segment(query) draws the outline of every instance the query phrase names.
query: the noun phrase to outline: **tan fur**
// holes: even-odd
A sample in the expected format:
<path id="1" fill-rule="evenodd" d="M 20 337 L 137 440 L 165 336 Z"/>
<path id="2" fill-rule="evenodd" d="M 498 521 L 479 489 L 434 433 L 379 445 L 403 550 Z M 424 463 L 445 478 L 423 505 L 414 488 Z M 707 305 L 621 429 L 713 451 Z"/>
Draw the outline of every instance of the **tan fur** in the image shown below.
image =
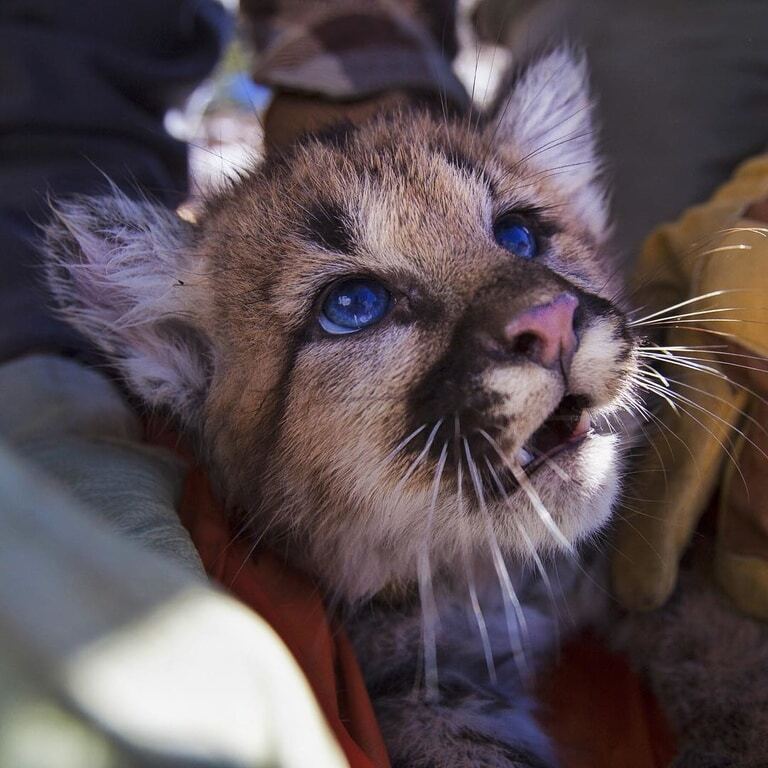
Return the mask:
<path id="1" fill-rule="evenodd" d="M 434 569 L 452 563 L 461 551 L 486 551 L 488 534 L 465 465 L 461 501 L 458 497 L 456 466 L 445 474 L 433 513 L 429 513 L 436 460 L 428 455 L 404 484 L 400 482 L 439 415 L 446 420 L 435 447 L 439 448 L 457 414 L 437 414 L 414 444 L 388 462 L 387 456 L 413 429 L 408 397 L 445 353 L 465 316 L 494 301 L 510 313 L 547 301 L 568 287 L 611 299 L 613 267 L 592 230 L 540 161 L 525 156 L 493 123 L 484 129 L 406 112 L 378 119 L 343 138 L 306 141 L 285 158 L 273 158 L 211 202 L 193 235 L 186 235 L 175 284 L 146 282 L 140 289 L 157 299 L 151 310 L 153 339 L 144 380 L 137 373 L 138 389 L 164 366 L 159 364 L 163 311 L 199 336 L 209 358 L 210 382 L 181 417 L 195 427 L 221 492 L 229 507 L 244 511 L 254 528 L 350 600 L 414 579 L 418 552 L 427 546 Z M 476 385 L 496 401 L 486 409 L 499 446 L 512 457 L 568 392 L 589 396 L 594 414 L 616 407 L 633 363 L 617 312 L 589 320 L 573 363 L 569 390 L 561 374 L 530 363 L 488 366 L 478 371 Z M 616 485 L 613 438 L 593 434 L 583 446 L 560 457 L 561 472 L 539 468 L 533 485 L 568 541 L 576 541 L 605 522 Z M 374 275 L 401 293 L 391 318 L 361 333 L 329 339 L 317 334 L 317 303 L 324 286 L 345 275 Z M 69 205 L 49 232 L 50 242 L 69 243 L 85 271 L 58 266 L 60 296 L 99 264 L 98 290 L 114 279 L 115 253 L 136 251 L 134 224 L 77 220 L 77 206 Z M 508 502 L 487 500 L 494 532 L 503 550 L 526 558 L 531 542 L 539 549 L 553 548 L 556 540 L 521 489 Z M 493 219 L 511 208 L 542 210 L 558 226 L 536 263 L 526 264 L 493 242 Z M 341 252 L 312 240 L 305 222 L 319 201 L 340 210 L 354 246 Z M 99 340 L 98 313 L 68 297 L 70 318 Z M 131 219 L 131 201 L 118 199 L 103 215 Z M 108 228 L 112 250 L 94 257 L 93 243 Z M 175 365 L 175 380 L 155 389 L 185 388 L 183 366 Z M 480 467 L 493 450 L 488 446 L 476 457 Z M 184 398 L 180 395 L 167 400 L 173 411 Z M 120 342 L 112 340 L 107 351 L 114 356 Z M 124 321 L 112 319 L 113 332 Z M 521 539 L 520 523 L 530 539 Z"/>

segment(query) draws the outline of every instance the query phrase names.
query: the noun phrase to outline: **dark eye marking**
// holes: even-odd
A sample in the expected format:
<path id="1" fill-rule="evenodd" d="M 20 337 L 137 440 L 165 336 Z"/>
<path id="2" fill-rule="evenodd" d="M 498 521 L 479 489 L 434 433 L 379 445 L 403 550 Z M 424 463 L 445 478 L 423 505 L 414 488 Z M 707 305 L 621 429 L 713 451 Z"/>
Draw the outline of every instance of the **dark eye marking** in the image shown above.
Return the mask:
<path id="1" fill-rule="evenodd" d="M 481 164 L 476 163 L 470 156 L 455 147 L 439 147 L 437 149 L 444 158 L 448 164 L 467 174 L 481 179 L 492 195 L 495 193 L 495 186 L 490 178 Z"/>
<path id="2" fill-rule="evenodd" d="M 443 156 L 448 163 L 460 170 L 472 175 L 478 174 L 479 170 L 475 163 L 471 160 L 469 156 L 454 147 L 447 147 L 442 150 Z"/>
<path id="3" fill-rule="evenodd" d="M 349 223 L 344 211 L 340 206 L 334 203 L 316 203 L 309 210 L 306 216 L 304 233 L 307 237 L 328 250 L 343 253 L 351 253 L 354 248 L 354 239 L 350 230 Z"/>

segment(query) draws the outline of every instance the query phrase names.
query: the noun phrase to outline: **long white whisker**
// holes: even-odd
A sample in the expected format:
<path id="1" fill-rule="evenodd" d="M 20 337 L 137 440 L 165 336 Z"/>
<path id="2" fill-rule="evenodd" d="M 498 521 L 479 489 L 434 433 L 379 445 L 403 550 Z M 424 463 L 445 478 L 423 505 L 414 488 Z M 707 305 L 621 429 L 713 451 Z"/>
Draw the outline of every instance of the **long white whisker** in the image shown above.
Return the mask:
<path id="1" fill-rule="evenodd" d="M 432 582 L 429 554 L 430 543 L 434 514 L 440 487 L 440 483 L 446 461 L 448 445 L 446 441 L 443 446 L 436 468 L 429 510 L 427 517 L 424 543 L 419 553 L 417 564 L 418 581 L 422 612 L 422 632 L 424 648 L 424 669 L 426 696 L 428 700 L 435 701 L 439 698 L 436 633 L 437 609 Z"/>
<path id="2" fill-rule="evenodd" d="M 657 369 L 644 362 L 640 364 L 645 368 L 650 375 L 651 375 L 655 378 L 666 388 L 670 388 L 669 382 L 667 378 L 662 375 Z"/>
<path id="3" fill-rule="evenodd" d="M 670 318 L 661 318 L 640 324 L 644 327 L 686 327 L 691 324 L 695 323 L 699 323 L 703 321 L 708 323 L 766 325 L 768 322 L 760 320 L 756 320 L 737 318 L 722 318 L 702 317 L 695 319 L 677 319 L 675 316 Z"/>
<path id="4" fill-rule="evenodd" d="M 670 391 L 669 394 L 680 403 L 684 403 L 706 414 L 717 421 L 732 429 L 744 439 L 751 444 L 768 460 L 768 455 L 740 429 L 720 416 L 710 411 L 700 404 L 678 392 Z M 689 385 L 684 385 L 708 395 L 729 405 L 728 401 L 722 399 L 717 396 Z M 652 390 L 658 385 L 649 381 L 643 381 L 642 384 Z M 750 417 L 760 428 L 764 433 L 768 434 L 765 429 L 754 419 Z M 735 409 L 744 416 L 749 416 L 739 409 Z"/>
<path id="5" fill-rule="evenodd" d="M 485 619 L 478 597 L 473 566 L 466 542 L 462 549 L 471 607 L 479 632 L 487 669 L 491 683 L 495 685 L 498 681 L 492 649 Z M 464 509 L 463 488 L 463 465 L 459 454 L 457 465 L 457 510 L 459 518 L 463 518 Z M 456 415 L 456 433 L 457 443 L 460 435 L 459 415 Z"/>
<path id="6" fill-rule="evenodd" d="M 707 390 L 695 386 L 677 379 L 670 379 L 670 381 L 677 385 L 704 395 L 724 404 L 731 405 L 729 401 Z M 754 424 L 757 429 L 768 437 L 768 429 L 756 419 L 748 413 L 739 408 L 738 410 L 744 418 Z"/>
<path id="7" fill-rule="evenodd" d="M 721 229 L 719 232 L 723 234 L 729 233 L 748 232 L 759 235 L 763 237 L 768 237 L 768 227 L 749 227 L 740 226 L 736 227 L 730 227 Z"/>
<path id="8" fill-rule="evenodd" d="M 664 391 L 670 389 L 668 382 L 665 380 L 663 384 L 663 388 L 659 388 L 655 392 L 659 397 L 663 399 L 676 415 L 680 415 L 674 400 Z M 642 373 L 639 371 L 632 376 L 632 381 L 642 388 L 645 383 L 649 381 L 642 377 Z M 643 409 L 640 411 L 648 416 L 651 412 L 651 411 L 641 406 L 637 406 Z"/>
<path id="9" fill-rule="evenodd" d="M 669 316 L 653 319 L 649 321 L 637 324 L 637 325 L 650 326 L 655 325 L 662 321 L 674 321 L 681 320 L 685 318 L 699 317 L 703 320 L 707 320 L 707 316 L 715 314 L 721 314 L 725 312 L 760 311 L 764 311 L 768 308 L 762 307 L 751 307 L 745 306 L 743 307 L 718 307 L 691 312 L 679 313 Z M 634 327 L 636 323 L 629 323 Z"/>
<path id="10" fill-rule="evenodd" d="M 479 433 L 488 441 L 503 462 L 512 473 L 518 483 L 527 495 L 532 506 L 560 546 L 570 554 L 574 556 L 575 552 L 572 545 L 562 533 L 531 483 L 524 469 L 517 462 L 509 460 L 503 453 L 494 439 L 484 430 L 480 428 Z"/>
<path id="11" fill-rule="evenodd" d="M 436 435 L 444 419 L 441 417 L 436 423 L 430 433 L 426 442 L 425 446 L 408 468 L 406 472 L 398 483 L 395 488 L 395 492 L 399 492 L 427 455 L 434 441 Z"/>
<path id="12" fill-rule="evenodd" d="M 545 457 L 545 461 L 546 465 L 550 468 L 557 474 L 559 478 L 565 482 L 570 482 L 572 478 L 559 464 L 549 457 Z"/>
<path id="13" fill-rule="evenodd" d="M 727 339 L 733 339 L 738 343 L 739 339 L 738 335 L 734 333 L 724 331 L 720 331 L 700 326 L 691 326 L 685 327 L 677 325 L 671 325 L 667 327 L 688 331 L 695 331 Z"/>
<path id="14" fill-rule="evenodd" d="M 760 361 L 766 361 L 765 355 L 730 352 L 726 344 L 665 346 L 663 345 L 653 344 L 650 346 L 640 346 L 637 348 L 640 353 L 653 352 L 662 353 L 671 353 L 684 352 L 702 354 L 711 354 L 720 356 L 741 358 Z"/>
<path id="15" fill-rule="evenodd" d="M 708 361 L 693 361 L 693 365 L 684 364 L 682 356 L 677 355 L 646 353 L 641 357 L 656 360 L 662 362 L 692 369 L 712 374 L 719 377 L 725 377 L 724 373 L 716 368 L 707 364 Z"/>
<path id="16" fill-rule="evenodd" d="M 486 623 L 478 598 L 476 585 L 474 575 L 474 569 L 469 561 L 466 566 L 471 607 L 479 630 L 486 665 L 491 683 L 495 685 L 497 682 L 497 675 L 491 646 Z"/>
<path id="17" fill-rule="evenodd" d="M 696 372 L 708 373 L 716 378 L 726 382 L 731 386 L 742 390 L 767 406 L 768 400 L 758 393 L 740 382 L 734 380 L 725 373 L 715 368 L 711 368 L 707 365 L 701 365 L 702 362 L 718 365 L 729 365 L 739 368 L 744 368 L 762 373 L 768 373 L 768 369 L 756 368 L 715 360 L 704 360 L 678 355 L 673 359 L 666 357 L 661 358 L 648 354 L 649 359 L 660 360 L 666 363 L 674 363 L 680 367 L 687 368 Z M 647 362 L 641 363 L 645 372 L 656 371 Z M 682 383 L 671 377 L 667 381 L 674 383 Z M 693 386 L 686 383 L 688 387 Z"/>
<path id="18" fill-rule="evenodd" d="M 756 392 L 735 380 L 717 368 L 710 367 L 709 363 L 715 366 L 728 366 L 734 368 L 768 374 L 768 367 L 748 366 L 724 360 L 698 357 L 691 357 L 683 355 L 667 356 L 660 356 L 651 354 L 640 354 L 644 358 L 673 364 L 696 371 L 708 373 L 727 382 L 732 386 L 742 389 L 768 406 L 768 401 Z M 642 363 L 646 371 L 656 371 L 656 368 L 649 367 L 649 363 Z M 766 361 L 768 366 L 768 360 L 761 358 Z M 668 380 L 675 381 L 673 378 Z"/>
<path id="19" fill-rule="evenodd" d="M 556 638 L 555 642 L 559 645 L 559 639 L 560 635 L 558 617 L 558 605 L 548 574 L 532 540 L 524 526 L 519 520 L 515 520 L 518 531 L 521 535 L 525 543 L 530 555 L 546 589 L 553 609 L 553 615 Z M 502 496 L 512 512 L 511 501 L 499 477 L 489 459 L 485 456 L 485 463 L 493 479 L 498 491 Z"/>
<path id="20" fill-rule="evenodd" d="M 674 435 L 683 445 L 691 456 L 698 471 L 698 465 L 686 442 L 681 438 L 667 425 L 653 413 L 649 412 L 651 419 L 660 427 L 659 433 L 665 442 L 669 451 L 670 455 L 673 455 L 672 447 L 667 436 L 667 431 Z M 663 471 L 663 475 L 665 494 L 668 490 L 668 479 L 665 464 L 659 448 L 651 438 L 643 425 L 639 425 L 640 429 L 644 435 L 646 444 L 651 446 L 653 451 L 658 458 L 659 464 Z M 622 497 L 626 497 L 626 493 L 622 493 Z"/>
<path id="21" fill-rule="evenodd" d="M 717 247 L 703 251 L 697 252 L 695 256 L 699 257 L 722 252 L 745 250 L 749 251 L 752 250 L 752 246 L 745 243 L 739 243 L 741 244 L 736 244 Z"/>
<path id="22" fill-rule="evenodd" d="M 628 325 L 634 326 L 651 319 L 668 313 L 676 309 L 708 298 L 712 298 L 730 293 L 739 292 L 749 292 L 748 289 L 722 289 L 697 296 L 678 303 L 649 314 L 636 320 L 631 321 Z"/>
<path id="23" fill-rule="evenodd" d="M 384 460 L 385 464 L 389 463 L 396 455 L 427 427 L 427 423 L 424 423 L 404 439 L 391 451 L 387 455 Z"/>
<path id="24" fill-rule="evenodd" d="M 527 629 L 527 623 L 519 600 L 513 586 L 493 528 L 492 520 L 488 511 L 482 487 L 482 481 L 471 453 L 467 439 L 463 436 L 462 440 L 468 468 L 477 499 L 486 524 L 488 539 L 491 549 L 493 563 L 501 587 L 508 634 L 514 657 L 522 678 L 526 680 L 529 675 L 529 669 L 523 646 L 524 641 L 528 634 Z M 523 643 L 516 634 L 513 619 L 521 634 Z"/>
<path id="25" fill-rule="evenodd" d="M 720 438 L 699 419 L 695 416 L 686 408 L 678 402 L 678 408 L 715 439 L 730 459 L 734 467 L 740 476 L 745 488 L 748 494 L 748 486 L 741 470 L 733 454 Z M 709 416 L 718 420 L 730 428 L 733 428 L 733 425 L 698 405 L 694 404 L 697 408 L 705 413 Z M 656 383 L 644 382 L 643 385 L 647 390 L 658 393 L 657 387 Z"/>
<path id="26" fill-rule="evenodd" d="M 761 402 L 768 403 L 763 397 L 739 382 L 735 381 L 725 373 L 717 368 L 708 364 L 712 363 L 717 366 L 726 365 L 730 363 L 716 360 L 704 360 L 696 358 L 690 358 L 680 355 L 656 355 L 651 352 L 641 355 L 647 359 L 670 364 L 697 372 L 706 373 L 726 382 L 735 388 L 739 388 L 753 396 Z M 768 373 L 768 369 L 756 368 L 755 371 Z M 648 368 L 649 363 L 644 363 L 645 370 L 656 370 Z M 736 364 L 729 364 L 738 367 L 743 367 Z M 751 366 L 745 368 L 752 370 Z"/>

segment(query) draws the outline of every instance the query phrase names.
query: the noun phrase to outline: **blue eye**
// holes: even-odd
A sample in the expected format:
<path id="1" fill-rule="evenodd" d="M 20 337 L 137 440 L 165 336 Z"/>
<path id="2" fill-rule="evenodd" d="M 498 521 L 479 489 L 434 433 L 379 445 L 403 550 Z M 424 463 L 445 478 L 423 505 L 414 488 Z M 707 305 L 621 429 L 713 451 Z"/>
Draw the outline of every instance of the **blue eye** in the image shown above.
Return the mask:
<path id="1" fill-rule="evenodd" d="M 538 254 L 538 244 L 535 236 L 529 228 L 520 222 L 517 217 L 503 217 L 494 225 L 494 236 L 497 243 L 502 247 L 523 259 L 532 259 Z"/>
<path id="2" fill-rule="evenodd" d="M 391 295 L 387 289 L 375 280 L 361 278 L 342 281 L 333 286 L 324 299 L 319 316 L 319 325 L 328 333 L 335 335 L 353 333 L 375 324 L 385 316 L 391 305 Z"/>

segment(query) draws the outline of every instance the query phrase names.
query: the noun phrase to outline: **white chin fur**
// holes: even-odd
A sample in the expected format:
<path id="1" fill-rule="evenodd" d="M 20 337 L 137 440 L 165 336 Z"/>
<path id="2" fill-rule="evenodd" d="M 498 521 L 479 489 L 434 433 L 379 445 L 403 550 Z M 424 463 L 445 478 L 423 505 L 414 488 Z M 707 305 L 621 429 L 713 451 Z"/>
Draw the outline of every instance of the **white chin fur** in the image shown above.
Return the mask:
<path id="1" fill-rule="evenodd" d="M 592 534 L 608 521 L 618 488 L 617 437 L 591 434 L 578 448 L 557 457 L 559 472 L 543 465 L 531 478 L 531 483 L 567 541 L 574 544 Z M 386 513 L 377 528 L 369 520 L 358 527 L 346 525 L 334 544 L 317 551 L 314 566 L 338 592 L 350 601 L 367 597 L 394 583 L 406 583 L 416 578 L 416 563 L 426 536 L 420 527 L 396 526 L 397 517 Z M 430 538 L 430 567 L 435 571 L 442 567 L 454 572 L 467 545 L 480 558 L 491 562 L 492 550 L 487 527 L 479 510 L 466 507 L 462 513 L 456 506 L 455 493 L 449 493 L 438 506 Z M 521 489 L 511 497 L 508 504 L 490 503 L 488 508 L 499 545 L 510 560 L 530 560 L 532 545 L 540 552 L 554 551 L 560 547 L 550 529 L 544 524 Z M 400 499 L 396 508 L 406 521 L 425 520 L 429 502 L 429 490 L 416 497 Z M 464 487 L 467 496 L 472 492 Z"/>
<path id="2" fill-rule="evenodd" d="M 566 540 L 572 544 L 577 543 L 603 526 L 609 519 L 618 490 L 617 439 L 615 435 L 590 435 L 576 450 L 554 457 L 557 468 L 544 465 L 530 478 L 531 484 Z M 561 548 L 550 528 L 544 523 L 522 488 L 511 497 L 509 504 L 498 504 L 490 510 L 497 519 L 497 526 L 502 529 L 501 542 L 511 552 L 525 557 L 530 556 L 530 545 L 541 551 L 553 550 Z M 530 541 L 526 541 L 520 530 L 521 525 Z"/>

